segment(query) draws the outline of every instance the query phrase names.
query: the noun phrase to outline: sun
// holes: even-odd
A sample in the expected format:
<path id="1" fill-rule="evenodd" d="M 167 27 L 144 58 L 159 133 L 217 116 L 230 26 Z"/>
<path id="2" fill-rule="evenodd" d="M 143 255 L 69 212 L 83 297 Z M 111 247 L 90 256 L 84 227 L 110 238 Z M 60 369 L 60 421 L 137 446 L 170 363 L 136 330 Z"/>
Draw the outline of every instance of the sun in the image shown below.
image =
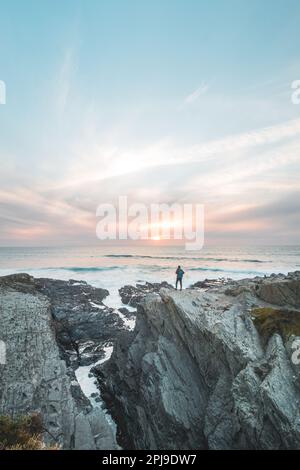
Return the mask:
<path id="1" fill-rule="evenodd" d="M 160 236 L 153 236 L 155 237 L 151 237 L 151 240 L 156 241 L 160 241 L 161 240 Z"/>

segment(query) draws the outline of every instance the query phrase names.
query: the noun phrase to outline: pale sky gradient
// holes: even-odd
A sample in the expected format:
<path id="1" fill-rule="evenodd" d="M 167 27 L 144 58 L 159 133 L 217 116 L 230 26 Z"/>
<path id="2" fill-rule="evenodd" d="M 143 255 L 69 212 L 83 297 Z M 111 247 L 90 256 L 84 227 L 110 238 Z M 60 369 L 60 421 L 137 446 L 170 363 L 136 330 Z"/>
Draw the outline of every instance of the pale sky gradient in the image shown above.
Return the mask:
<path id="1" fill-rule="evenodd" d="M 62 0 L 0 0 L 0 79 L 6 83 L 6 105 L 0 105 L 0 246 L 53 245 L 96 243 L 96 209 L 99 203 L 115 202 L 119 195 L 129 195 L 130 201 L 150 203 L 195 202 L 206 204 L 206 243 L 253 244 L 298 244 L 300 239 L 300 106 L 292 103 L 292 81 L 300 79 L 300 59 L 299 38 L 300 4 L 299 0 L 151 0 Z"/>

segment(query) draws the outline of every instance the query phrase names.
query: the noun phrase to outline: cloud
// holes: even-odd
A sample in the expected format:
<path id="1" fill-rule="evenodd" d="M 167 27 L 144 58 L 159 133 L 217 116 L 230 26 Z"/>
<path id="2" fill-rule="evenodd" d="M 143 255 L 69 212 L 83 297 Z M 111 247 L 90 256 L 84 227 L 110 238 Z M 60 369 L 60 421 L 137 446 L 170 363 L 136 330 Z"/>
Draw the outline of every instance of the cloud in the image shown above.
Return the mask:
<path id="1" fill-rule="evenodd" d="M 202 82 L 201 85 L 184 99 L 184 102 L 186 105 L 191 104 L 198 100 L 199 97 L 207 92 L 209 88 L 209 84 L 205 82 Z"/>
<path id="2" fill-rule="evenodd" d="M 1 202 L 0 211 L 1 235 L 1 242 L 10 244 L 17 240 L 23 243 L 40 241 L 54 244 L 58 242 L 66 237 L 70 240 L 78 238 L 79 234 L 83 239 L 94 233 L 94 223 L 95 219 L 91 211 L 87 211 L 71 205 L 59 194 L 52 194 L 51 198 L 35 189 L 20 188 L 16 191 L 0 191 L 0 198 Z"/>
<path id="3" fill-rule="evenodd" d="M 240 132 L 220 139 L 204 140 L 196 145 L 180 144 L 174 136 L 143 142 L 118 142 L 118 135 L 108 136 L 107 128 L 101 129 L 93 113 L 89 113 L 86 120 L 78 119 L 78 134 L 59 140 L 55 132 L 46 140 L 48 153 L 40 152 L 43 157 L 38 163 L 39 168 L 33 167 L 27 175 L 8 165 L 2 177 L 1 206 L 0 214 L 2 230 L 0 237 L 0 243 L 7 244 L 11 242 L 55 244 L 63 240 L 95 240 L 95 211 L 98 203 L 115 201 L 118 195 L 128 194 L 133 202 L 198 202 L 205 203 L 208 223 L 208 233 L 223 233 L 224 237 L 229 233 L 238 239 L 238 235 L 247 232 L 255 239 L 268 231 L 270 243 L 272 239 L 272 228 L 277 227 L 284 239 L 284 226 L 299 234 L 300 229 L 292 213 L 281 209 L 280 200 L 298 187 L 296 176 L 299 171 L 300 139 L 300 119 L 286 120 L 272 126 L 260 127 L 248 132 Z M 67 55 L 59 83 L 65 92 L 60 96 L 58 108 L 69 116 L 70 107 L 68 103 L 70 88 L 68 84 L 72 78 L 72 54 Z M 237 201 L 243 208 L 234 213 L 229 211 L 236 208 Z M 283 223 L 289 216 L 293 221 L 292 226 Z M 269 207 L 263 215 L 262 202 Z M 51 147 L 50 142 L 52 138 L 56 145 Z M 253 208 L 248 208 L 250 200 Z"/>
<path id="4" fill-rule="evenodd" d="M 192 160 L 222 153 L 235 151 L 252 148 L 253 147 L 277 143 L 281 140 L 298 136 L 300 136 L 300 119 L 295 119 L 277 125 L 266 127 L 256 130 L 226 137 L 226 138 L 209 142 L 191 147 L 189 150 L 188 158 Z"/>
<path id="5" fill-rule="evenodd" d="M 90 136 L 74 141 L 70 150 L 73 157 L 68 165 L 60 175 L 61 186 L 68 185 L 72 186 L 94 181 L 101 181 L 120 176 L 128 177 L 146 169 L 160 167 L 163 175 L 167 173 L 172 165 L 185 165 L 198 162 L 202 164 L 201 171 L 206 167 L 221 164 L 222 166 L 232 164 L 231 172 L 236 172 L 236 165 L 243 165 L 247 167 L 247 171 L 252 166 L 253 170 L 263 165 L 262 159 L 268 148 L 276 145 L 278 149 L 276 159 L 272 153 L 270 165 L 279 166 L 297 160 L 299 153 L 299 142 L 295 143 L 292 148 L 288 148 L 288 152 L 281 151 L 280 145 L 287 145 L 294 140 L 300 138 L 300 119 L 285 122 L 280 124 L 230 136 L 223 139 L 212 140 L 196 145 L 178 145 L 174 139 L 166 138 L 141 146 L 123 146 L 112 143 L 102 143 L 99 136 Z"/>
<path id="6" fill-rule="evenodd" d="M 70 47 L 66 49 L 64 55 L 62 63 L 59 71 L 55 81 L 56 82 L 55 93 L 55 105 L 58 115 L 61 116 L 64 114 L 69 98 L 71 87 L 71 81 L 72 75 L 75 70 L 75 58 L 74 49 Z"/>
<path id="7" fill-rule="evenodd" d="M 300 230 L 299 215 L 300 206 L 299 199 L 299 191 L 291 192 L 290 194 L 275 196 L 273 201 L 265 203 L 263 199 L 250 203 L 234 205 L 232 201 L 227 201 L 227 205 L 222 210 L 219 204 L 216 210 L 209 213 L 205 231 L 207 239 L 213 240 L 217 242 L 228 240 L 232 242 L 236 239 L 237 243 L 286 244 L 297 244 L 299 239 Z"/>
<path id="8" fill-rule="evenodd" d="M 290 224 L 299 228 L 300 228 L 300 224 L 298 216 L 300 212 L 300 191 L 294 191 L 285 196 L 278 197 L 273 201 L 265 204 L 263 200 L 259 203 L 244 207 L 231 208 L 221 216 L 218 217 L 219 222 L 229 224 L 236 221 L 242 222 L 245 221 L 257 221 L 261 219 L 270 221 L 279 220 L 286 226 Z"/>

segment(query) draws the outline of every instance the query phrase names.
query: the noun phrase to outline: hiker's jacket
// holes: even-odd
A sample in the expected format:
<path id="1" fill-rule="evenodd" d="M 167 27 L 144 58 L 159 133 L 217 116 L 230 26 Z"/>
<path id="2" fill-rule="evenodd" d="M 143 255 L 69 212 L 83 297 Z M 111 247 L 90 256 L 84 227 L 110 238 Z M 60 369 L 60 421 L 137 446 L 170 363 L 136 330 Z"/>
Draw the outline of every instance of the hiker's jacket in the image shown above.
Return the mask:
<path id="1" fill-rule="evenodd" d="M 182 279 L 183 277 L 184 271 L 180 268 L 181 269 L 177 268 L 176 273 L 178 279 Z"/>

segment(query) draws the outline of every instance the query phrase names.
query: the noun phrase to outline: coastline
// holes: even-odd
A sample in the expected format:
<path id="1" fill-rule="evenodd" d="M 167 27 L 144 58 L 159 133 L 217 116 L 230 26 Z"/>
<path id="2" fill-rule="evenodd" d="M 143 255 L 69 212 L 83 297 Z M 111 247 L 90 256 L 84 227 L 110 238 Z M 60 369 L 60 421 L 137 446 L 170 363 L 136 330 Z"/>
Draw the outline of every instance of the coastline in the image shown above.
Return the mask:
<path id="1" fill-rule="evenodd" d="M 272 306 L 275 313 L 279 309 L 289 312 L 300 312 L 300 272 L 285 275 L 275 275 L 265 278 L 256 277 L 242 280 L 200 281 L 191 288 L 176 292 L 172 286 L 165 283 L 125 286 L 120 291 L 120 300 L 124 304 L 113 307 L 105 304 L 109 291 L 91 286 L 84 281 L 73 280 L 35 279 L 26 274 L 18 274 L 0 278 L 0 307 L 1 321 L 5 332 L 8 319 L 19 325 L 9 349 L 15 352 L 7 355 L 11 367 L 1 366 L 3 383 L 1 407 L 1 413 L 38 411 L 42 414 L 52 436 L 64 436 L 64 440 L 54 440 L 64 448 L 109 448 L 116 445 L 125 448 L 160 448 L 166 437 L 149 438 L 142 442 L 133 437 L 129 423 L 147 427 L 151 422 L 133 415 L 127 417 L 127 422 L 120 416 L 126 416 L 129 409 L 136 409 L 134 404 L 130 402 L 134 388 L 146 391 L 143 377 L 138 384 L 124 387 L 132 373 L 124 375 L 124 371 L 135 370 L 138 378 L 145 365 L 134 363 L 134 357 L 146 357 L 160 337 L 165 341 L 163 349 L 157 344 L 156 361 L 165 361 L 174 354 L 176 365 L 171 361 L 170 370 L 182 367 L 185 360 L 189 364 L 191 387 L 200 386 L 193 370 L 202 369 L 202 362 L 194 363 L 195 351 L 182 358 L 182 351 L 196 347 L 200 355 L 205 353 L 214 371 L 213 360 L 219 361 L 201 339 L 200 350 L 194 335 L 210 317 L 213 321 L 205 334 L 211 336 L 211 341 L 215 342 L 221 328 L 226 328 L 229 341 L 246 341 L 246 335 L 251 331 L 247 354 L 247 363 L 257 361 L 265 347 L 261 342 L 258 326 L 254 326 L 253 307 Z M 75 427 L 79 419 L 77 441 L 68 440 L 73 434 L 56 421 L 55 414 L 43 411 L 40 404 L 34 399 L 43 382 L 45 353 L 33 346 L 29 356 L 41 355 L 41 363 L 34 372 L 24 363 L 22 368 L 25 381 L 20 383 L 15 373 L 15 357 L 18 357 L 19 337 L 25 337 L 29 343 L 35 344 L 28 322 L 19 321 L 25 306 L 41 302 L 44 306 L 43 322 L 46 327 L 48 339 L 52 336 L 52 347 L 56 348 L 63 371 L 60 375 L 70 383 L 67 387 L 74 403 L 72 410 L 68 414 Z M 206 438 L 196 446 L 194 430 L 186 444 L 189 448 L 215 447 L 223 448 L 220 440 L 208 445 Z M 156 369 L 153 379 L 158 392 L 161 387 L 158 382 L 165 376 L 154 364 L 146 372 L 148 380 Z M 178 437 L 182 424 L 178 418 L 186 407 L 179 401 L 177 405 L 172 392 L 168 399 L 175 405 L 173 412 L 179 420 Z M 171 389 L 178 387 L 185 389 L 183 383 L 175 385 L 178 381 L 173 370 L 168 378 Z M 240 331 L 231 325 L 233 317 L 249 327 Z M 29 307 L 34 313 L 36 330 L 46 328 L 39 325 L 39 314 L 35 307 Z M 151 397 L 146 393 L 140 406 L 144 408 L 151 407 Z M 232 361 L 240 361 L 244 354 L 234 348 Z M 81 442 L 82 426 L 89 428 L 89 438 Z M 8 397 L 6 387 L 17 390 L 13 403 Z M 190 321 L 193 334 L 190 338 L 182 335 Z M 6 297 L 15 296 L 13 314 L 7 303 Z M 95 418 L 98 425 L 98 431 L 94 436 L 92 429 Z M 203 309 L 201 324 L 193 323 Z M 34 374 L 40 377 L 40 383 L 31 383 Z M 286 291 L 286 285 L 292 282 L 297 286 Z M 165 320 L 168 324 L 173 334 L 166 333 Z M 176 347 L 183 342 L 181 353 L 175 352 Z M 58 380 L 53 377 L 49 382 L 48 398 L 52 388 L 51 380 Z M 19 393 L 26 387 L 26 400 Z M 134 355 L 127 359 L 128 350 L 135 351 Z M 202 382 L 202 395 L 207 395 L 206 388 Z M 291 347 L 282 342 L 281 351 Z M 47 409 L 51 408 L 51 399 L 47 398 Z M 172 317 L 168 312 L 168 305 L 172 305 Z M 182 317 L 178 324 L 176 318 L 180 311 Z M 163 426 L 166 432 L 170 425 L 166 422 Z M 196 403 L 199 390 L 191 402 Z M 135 327 L 135 314 L 137 308 L 137 324 Z M 5 340 L 12 341 L 10 333 Z M 95 383 L 98 377 L 98 393 Z M 185 390 L 186 400 L 190 392 Z M 47 442 L 50 436 L 44 436 Z M 261 443 L 262 448 L 268 445 Z"/>

